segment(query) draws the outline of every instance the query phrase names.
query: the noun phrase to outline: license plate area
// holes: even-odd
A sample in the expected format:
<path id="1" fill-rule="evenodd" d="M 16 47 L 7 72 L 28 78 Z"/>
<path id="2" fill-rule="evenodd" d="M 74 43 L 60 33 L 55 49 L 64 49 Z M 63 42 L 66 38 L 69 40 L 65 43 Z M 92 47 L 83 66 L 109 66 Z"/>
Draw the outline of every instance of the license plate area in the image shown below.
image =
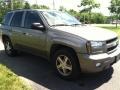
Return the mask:
<path id="1" fill-rule="evenodd" d="M 120 55 L 116 56 L 115 55 L 115 60 L 109 65 L 112 65 L 117 62 L 120 58 Z"/>
<path id="2" fill-rule="evenodd" d="M 115 56 L 115 61 L 117 62 L 120 58 L 120 54 L 117 56 Z"/>

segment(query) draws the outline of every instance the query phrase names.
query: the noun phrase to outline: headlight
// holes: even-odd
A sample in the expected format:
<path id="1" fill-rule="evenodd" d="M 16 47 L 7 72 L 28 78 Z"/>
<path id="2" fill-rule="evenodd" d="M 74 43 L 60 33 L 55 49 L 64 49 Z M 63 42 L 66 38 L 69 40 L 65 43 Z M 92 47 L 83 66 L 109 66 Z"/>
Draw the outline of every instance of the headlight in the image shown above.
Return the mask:
<path id="1" fill-rule="evenodd" d="M 105 42 L 95 41 L 89 41 L 89 43 L 88 41 L 86 46 L 88 47 L 86 47 L 89 54 L 92 53 L 94 54 L 99 53 L 103 53 L 104 51 L 104 46 Z"/>
<path id="2" fill-rule="evenodd" d="M 99 42 L 91 41 L 90 44 L 91 42 L 91 47 L 96 48 L 102 47 L 103 46 L 103 42 Z"/>

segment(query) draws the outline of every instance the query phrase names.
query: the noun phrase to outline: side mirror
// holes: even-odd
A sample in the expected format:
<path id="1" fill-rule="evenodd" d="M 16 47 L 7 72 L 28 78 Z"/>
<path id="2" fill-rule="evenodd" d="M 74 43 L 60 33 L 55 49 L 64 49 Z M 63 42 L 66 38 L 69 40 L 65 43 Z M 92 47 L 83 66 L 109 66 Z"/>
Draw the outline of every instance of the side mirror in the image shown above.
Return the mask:
<path id="1" fill-rule="evenodd" d="M 42 30 L 42 31 L 46 28 L 44 26 L 39 23 L 32 23 L 31 29 Z"/>
<path id="2" fill-rule="evenodd" d="M 4 25 L 3 21 L 0 25 Z"/>

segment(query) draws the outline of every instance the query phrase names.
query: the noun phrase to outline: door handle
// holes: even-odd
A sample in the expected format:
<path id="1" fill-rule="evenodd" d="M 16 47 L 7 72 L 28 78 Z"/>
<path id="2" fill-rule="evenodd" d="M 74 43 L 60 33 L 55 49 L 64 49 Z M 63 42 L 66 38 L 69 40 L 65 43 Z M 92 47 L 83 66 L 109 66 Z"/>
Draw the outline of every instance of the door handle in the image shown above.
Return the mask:
<path id="1" fill-rule="evenodd" d="M 27 36 L 33 36 L 31 34 L 27 33 L 22 33 Z"/>

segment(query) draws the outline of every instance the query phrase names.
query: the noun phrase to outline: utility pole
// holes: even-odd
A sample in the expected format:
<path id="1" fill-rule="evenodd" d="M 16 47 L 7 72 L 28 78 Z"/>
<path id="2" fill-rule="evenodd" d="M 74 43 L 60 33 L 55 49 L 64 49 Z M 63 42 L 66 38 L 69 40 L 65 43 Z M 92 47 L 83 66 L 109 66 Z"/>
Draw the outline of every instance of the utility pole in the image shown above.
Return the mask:
<path id="1" fill-rule="evenodd" d="M 36 0 L 35 4 L 36 3 L 37 6 L 37 0 Z"/>
<path id="2" fill-rule="evenodd" d="M 120 6 L 115 6 L 116 10 L 116 27 L 117 29 L 118 19 L 118 10 L 120 7 Z"/>
<path id="3" fill-rule="evenodd" d="M 13 10 L 13 0 L 10 1 L 11 6 L 11 10 Z"/>
<path id="4" fill-rule="evenodd" d="M 53 9 L 55 9 L 55 1 L 53 0 Z"/>

